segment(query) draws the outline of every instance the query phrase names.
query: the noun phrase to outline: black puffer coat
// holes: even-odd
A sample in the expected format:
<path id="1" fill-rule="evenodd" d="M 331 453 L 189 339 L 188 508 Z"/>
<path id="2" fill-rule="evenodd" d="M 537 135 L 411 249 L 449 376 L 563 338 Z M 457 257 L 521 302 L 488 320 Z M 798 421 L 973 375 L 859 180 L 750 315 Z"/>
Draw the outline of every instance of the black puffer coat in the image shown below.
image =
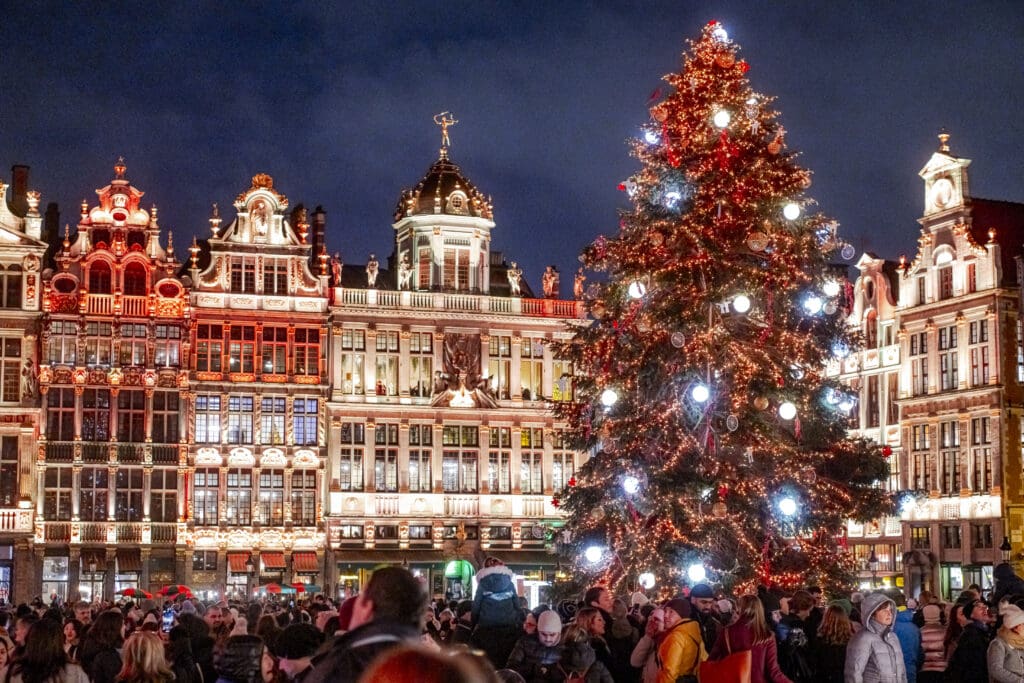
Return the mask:
<path id="1" fill-rule="evenodd" d="M 264 642 L 260 637 L 248 635 L 230 636 L 225 642 L 222 648 L 215 653 L 214 660 L 214 667 L 218 676 L 217 683 L 262 683 L 262 674 L 261 670 Z"/>

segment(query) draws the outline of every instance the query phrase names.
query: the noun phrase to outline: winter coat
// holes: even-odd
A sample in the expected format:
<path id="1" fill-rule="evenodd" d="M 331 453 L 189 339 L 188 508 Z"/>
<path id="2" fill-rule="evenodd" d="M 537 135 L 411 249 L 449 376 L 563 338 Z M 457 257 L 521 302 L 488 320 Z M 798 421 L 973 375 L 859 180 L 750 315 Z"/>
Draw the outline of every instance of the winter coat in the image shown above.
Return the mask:
<path id="1" fill-rule="evenodd" d="M 258 636 L 243 635 L 230 637 L 224 641 L 223 645 L 217 652 L 214 659 L 214 665 L 218 678 L 218 683 L 222 681 L 229 683 L 262 683 L 261 676 L 262 655 L 264 648 L 264 641 Z"/>
<path id="2" fill-rule="evenodd" d="M 88 641 L 80 652 L 82 659 L 82 666 L 93 683 L 113 683 L 122 668 L 122 659 L 119 651 L 113 648 L 108 648 L 92 652 Z"/>
<path id="3" fill-rule="evenodd" d="M 920 668 L 920 672 L 945 672 L 947 664 L 944 641 L 946 629 L 939 621 L 924 623 L 920 630 L 921 642 L 921 648 L 923 655 L 923 663 Z"/>
<path id="4" fill-rule="evenodd" d="M 660 640 L 651 637 L 645 634 L 639 640 L 633 650 L 630 657 L 630 662 L 631 666 L 642 669 L 640 680 L 644 683 L 656 683 L 658 672 L 657 652 Z"/>
<path id="5" fill-rule="evenodd" d="M 523 632 L 519 626 L 513 625 L 488 625 L 480 624 L 474 630 L 470 642 L 471 646 L 484 652 L 488 659 L 496 668 L 500 668 L 508 659 L 517 641 Z"/>
<path id="6" fill-rule="evenodd" d="M 776 642 L 774 636 L 765 641 L 753 643 L 754 634 L 749 620 L 743 620 L 722 629 L 709 655 L 709 660 L 720 660 L 735 652 L 751 650 L 751 683 L 791 683 L 790 679 L 784 674 L 779 665 Z"/>
<path id="7" fill-rule="evenodd" d="M 783 616 L 776 626 L 780 667 L 787 677 L 798 683 L 809 683 L 817 680 L 813 666 L 812 645 L 813 635 L 805 621 L 793 613 Z"/>
<path id="8" fill-rule="evenodd" d="M 675 683 L 679 677 L 688 675 L 697 676 L 699 663 L 707 658 L 703 645 L 699 623 L 691 619 L 685 619 L 668 630 L 664 636 L 658 648 L 659 673 L 655 683 Z"/>
<path id="9" fill-rule="evenodd" d="M 521 675 L 527 683 L 540 683 L 560 680 L 564 677 L 558 667 L 563 655 L 563 647 L 557 644 L 550 647 L 543 645 L 536 634 L 527 634 L 520 637 L 512 651 L 504 668 L 512 669 Z"/>
<path id="10" fill-rule="evenodd" d="M 58 676 L 50 678 L 50 683 L 89 683 L 89 678 L 84 670 L 77 664 L 68 662 Z M 9 679 L 8 683 L 23 683 L 22 674 L 19 672 L 11 675 Z"/>
<path id="11" fill-rule="evenodd" d="M 996 566 L 993 571 L 994 585 L 991 604 L 998 605 L 1001 600 L 1006 596 L 1019 595 L 1024 595 L 1024 579 L 1016 575 L 1010 564 L 1004 562 Z"/>
<path id="12" fill-rule="evenodd" d="M 947 679 L 961 683 L 988 683 L 987 658 L 987 653 L 991 637 L 987 625 L 976 622 L 971 622 L 965 626 L 956 643 L 956 647 L 948 662 L 947 671 Z"/>
<path id="13" fill-rule="evenodd" d="M 374 620 L 350 631 L 335 640 L 331 648 L 314 668 L 304 683 L 355 683 L 376 657 L 387 650 L 403 645 L 417 645 L 422 642 L 419 631 L 413 625 L 382 620 Z"/>
<path id="14" fill-rule="evenodd" d="M 848 645 L 844 676 L 846 683 L 907 683 L 904 660 L 898 639 L 891 626 L 883 626 L 871 618 L 877 610 L 887 604 L 890 605 L 895 615 L 895 603 L 880 593 L 873 593 L 865 597 L 861 607 L 862 621 L 863 628 L 852 637 Z"/>
<path id="15" fill-rule="evenodd" d="M 482 569 L 477 575 L 478 584 L 472 607 L 473 624 L 479 626 L 519 626 L 522 621 L 522 613 L 519 607 L 517 591 L 513 582 L 514 574 L 509 568 L 503 565 L 496 565 Z"/>
<path id="16" fill-rule="evenodd" d="M 812 665 L 819 683 L 843 683 L 848 641 L 840 644 L 826 642 L 819 637 L 812 652 Z"/>
<path id="17" fill-rule="evenodd" d="M 990 644 L 987 653 L 989 680 L 994 683 L 1020 683 L 1024 678 L 1024 649 L 1014 647 L 1001 637 L 997 636 Z"/>
<path id="18" fill-rule="evenodd" d="M 920 630 L 913 622 L 913 613 L 907 610 L 896 613 L 893 625 L 893 630 L 899 641 L 903 656 L 908 683 L 916 683 L 916 675 L 922 655 Z"/>

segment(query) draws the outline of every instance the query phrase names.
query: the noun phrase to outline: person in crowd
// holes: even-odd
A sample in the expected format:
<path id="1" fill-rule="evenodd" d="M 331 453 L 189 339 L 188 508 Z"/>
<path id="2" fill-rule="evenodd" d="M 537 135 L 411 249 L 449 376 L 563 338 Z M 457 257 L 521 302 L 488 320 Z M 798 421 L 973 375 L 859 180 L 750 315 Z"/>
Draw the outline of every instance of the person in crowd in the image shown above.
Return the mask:
<path id="1" fill-rule="evenodd" d="M 473 631 L 472 624 L 472 602 L 467 600 L 458 603 L 455 609 L 455 625 L 448 644 L 454 646 L 464 646 L 468 647 L 471 643 Z"/>
<path id="2" fill-rule="evenodd" d="M 524 614 L 523 628 L 523 632 L 528 635 L 536 633 L 537 623 L 537 615 L 529 611 Z M 453 617 L 453 624 L 454 622 L 454 615 Z"/>
<path id="3" fill-rule="evenodd" d="M 7 673 L 12 661 L 14 649 L 13 641 L 6 635 L 0 635 L 0 681 L 6 681 Z"/>
<path id="4" fill-rule="evenodd" d="M 495 667 L 502 666 L 507 659 L 519 636 L 521 629 L 522 613 L 519 607 L 519 600 L 513 580 L 515 574 L 499 560 L 489 556 L 485 561 L 484 568 L 477 575 L 478 585 L 472 604 L 472 610 L 474 629 L 472 641 L 473 646 L 485 652 Z"/>
<path id="5" fill-rule="evenodd" d="M 69 660 L 75 662 L 79 661 L 78 653 L 82 642 L 81 638 L 84 631 L 84 625 L 76 619 L 72 619 L 65 620 L 63 628 L 65 651 L 68 655 Z"/>
<path id="6" fill-rule="evenodd" d="M 274 656 L 268 647 L 265 647 L 263 653 L 261 661 L 261 673 L 262 683 L 287 683 L 287 676 L 281 671 L 278 658 Z"/>
<path id="7" fill-rule="evenodd" d="M 215 633 L 224 622 L 223 612 L 218 605 L 212 605 L 206 609 L 203 619 L 206 622 L 210 629 L 211 633 Z"/>
<path id="8" fill-rule="evenodd" d="M 275 617 L 271 614 L 263 614 L 259 619 L 254 634 L 262 638 L 266 644 L 271 645 L 282 630 L 277 624 Z"/>
<path id="9" fill-rule="evenodd" d="M 576 626 L 586 632 L 589 644 L 594 651 L 597 660 L 611 673 L 614 680 L 621 680 L 615 676 L 619 668 L 613 660 L 613 655 L 605 637 L 605 622 L 601 614 L 595 607 L 584 607 L 577 613 L 575 621 Z"/>
<path id="10" fill-rule="evenodd" d="M 27 635 L 32 625 L 41 619 L 35 614 L 31 612 L 18 617 L 15 622 L 12 640 L 15 645 L 15 656 L 20 656 L 24 650 Z"/>
<path id="11" fill-rule="evenodd" d="M 856 625 L 862 623 L 861 606 L 864 599 L 863 593 L 856 591 L 850 594 L 850 600 L 852 608 L 849 614 L 852 623 Z"/>
<path id="12" fill-rule="evenodd" d="M 190 613 L 183 610 L 178 617 L 179 625 L 184 628 L 188 638 L 192 656 L 201 673 L 201 680 L 205 683 L 215 680 L 217 675 L 214 666 L 214 648 L 216 644 L 214 640 L 210 635 L 209 627 L 204 620 L 194 613 Z"/>
<path id="13" fill-rule="evenodd" d="M 816 645 L 812 653 L 814 669 L 821 683 L 844 683 L 844 670 L 848 645 L 853 635 L 853 627 L 845 609 L 837 604 L 832 604 L 826 610 L 817 634 Z"/>
<path id="14" fill-rule="evenodd" d="M 1024 595 L 1024 579 L 1016 575 L 1011 565 L 1005 562 L 996 566 L 993 571 L 994 585 L 991 604 L 998 605 L 1006 596 L 1013 595 Z"/>
<path id="15" fill-rule="evenodd" d="M 788 608 L 777 624 L 776 631 L 779 643 L 779 656 L 781 668 L 788 678 L 797 683 L 807 683 L 816 680 L 812 653 L 815 634 L 809 631 L 808 619 L 814 606 L 814 598 L 806 591 L 796 591 L 788 602 Z"/>
<path id="16" fill-rule="evenodd" d="M 612 658 L 612 674 L 617 683 L 634 683 L 639 680 L 639 669 L 632 666 L 630 661 L 632 652 L 639 639 L 639 631 L 628 617 L 628 609 L 624 599 L 617 598 L 613 601 L 611 613 L 612 619 L 610 630 L 606 630 L 604 637 L 610 649 Z"/>
<path id="17" fill-rule="evenodd" d="M 266 649 L 265 645 L 259 637 L 247 635 L 229 637 L 222 643 L 218 645 L 214 657 L 214 666 L 217 676 L 216 683 L 262 683 L 263 677 L 263 656 Z"/>
<path id="18" fill-rule="evenodd" d="M 92 611 L 91 606 L 88 602 L 80 601 L 75 604 L 74 611 L 74 617 L 88 629 L 92 622 Z"/>
<path id="19" fill-rule="evenodd" d="M 738 618 L 733 624 L 722 628 L 709 656 L 710 660 L 720 660 L 736 652 L 751 650 L 751 683 L 791 683 L 779 667 L 775 636 L 765 617 L 763 605 L 757 595 L 745 595 L 740 597 L 738 604 Z"/>
<path id="20" fill-rule="evenodd" d="M 944 639 L 946 628 L 942 623 L 943 614 L 940 605 L 928 602 L 919 611 L 923 620 L 920 629 L 921 647 L 923 659 L 917 678 L 918 683 L 940 683 L 944 680 L 947 663 Z"/>
<path id="21" fill-rule="evenodd" d="M 486 659 L 469 653 L 444 654 L 421 647 L 411 646 L 404 646 L 393 649 L 382 656 L 358 679 L 362 683 L 405 683 L 409 681 L 420 683 L 492 683 L 497 680 L 495 670 Z"/>
<path id="22" fill-rule="evenodd" d="M 658 675 L 658 663 L 657 658 L 658 648 L 664 629 L 664 610 L 659 607 L 651 610 L 647 617 L 644 633 L 637 643 L 630 657 L 630 665 L 641 670 L 640 679 L 642 683 L 655 683 Z"/>
<path id="23" fill-rule="evenodd" d="M 174 675 L 165 658 L 163 642 L 158 634 L 153 632 L 141 630 L 132 634 L 125 642 L 122 653 L 123 665 L 116 679 L 120 683 L 173 683 L 175 679 Z"/>
<path id="24" fill-rule="evenodd" d="M 1000 605 L 999 612 L 1002 619 L 1002 625 L 988 647 L 987 660 L 989 679 L 992 683 L 1019 683 L 1024 680 L 1024 610 L 1015 604 L 1005 602 Z"/>
<path id="25" fill-rule="evenodd" d="M 701 636 L 704 646 L 705 652 L 710 651 L 717 639 L 720 626 L 717 611 L 717 601 L 714 591 L 708 584 L 698 583 L 692 587 L 689 596 L 692 618 L 696 620 L 700 626 Z"/>
<path id="26" fill-rule="evenodd" d="M 949 657 L 947 668 L 947 679 L 957 681 L 957 683 L 987 683 L 989 679 L 987 668 L 987 654 L 992 633 L 990 627 L 992 621 L 988 606 L 979 597 L 971 602 L 961 606 L 961 612 L 964 625 L 956 644 L 956 648 Z"/>
<path id="27" fill-rule="evenodd" d="M 419 641 L 427 607 L 427 597 L 419 581 L 407 570 L 397 567 L 386 567 L 374 571 L 364 591 L 360 592 L 353 607 L 350 632 L 335 640 L 331 648 L 303 683 L 343 683 L 356 681 L 374 659 L 387 650 L 406 644 L 414 644 Z"/>
<path id="28" fill-rule="evenodd" d="M 589 629 L 596 622 L 602 622 L 600 615 L 595 613 L 587 615 L 588 610 L 594 612 L 593 608 L 584 607 L 577 613 L 575 621 L 565 628 L 562 639 L 563 644 L 562 657 L 558 666 L 559 672 L 565 675 L 567 680 L 575 677 L 589 683 L 615 683 L 611 673 L 602 661 L 598 660 L 592 644 L 593 640 Z M 583 620 L 579 619 L 583 614 Z"/>
<path id="29" fill-rule="evenodd" d="M 120 652 L 123 642 L 125 624 L 123 615 L 118 610 L 107 610 L 99 614 L 89 629 L 79 651 L 82 664 L 93 683 L 113 683 L 122 667 L 122 660 Z"/>
<path id="30" fill-rule="evenodd" d="M 697 676 L 700 663 L 705 657 L 699 622 L 691 617 L 691 602 L 685 599 L 675 598 L 664 605 L 664 624 L 665 632 L 658 647 L 659 672 L 655 683 L 676 683 L 677 679 L 687 676 Z"/>
<path id="31" fill-rule="evenodd" d="M 821 587 L 817 586 L 810 586 L 805 590 L 812 597 L 812 607 L 805 621 L 813 643 L 818 632 L 824 616 L 825 607 L 824 602 L 824 593 Z"/>
<path id="32" fill-rule="evenodd" d="M 898 639 L 892 629 L 896 611 L 895 603 L 882 593 L 872 593 L 865 597 L 861 605 L 861 617 L 863 628 L 852 637 L 848 645 L 844 673 L 845 683 L 906 683 L 906 670 Z"/>
<path id="33" fill-rule="evenodd" d="M 964 605 L 956 603 L 951 606 L 948 614 L 944 639 L 944 644 L 945 658 L 948 668 L 948 662 L 954 653 L 959 637 L 963 630 L 963 626 L 967 623 L 967 619 L 963 612 Z"/>
<path id="34" fill-rule="evenodd" d="M 174 625 L 168 633 L 168 641 L 166 647 L 165 656 L 174 675 L 175 683 L 201 683 L 200 670 L 192 655 L 191 645 L 186 629 L 180 625 Z"/>
<path id="35" fill-rule="evenodd" d="M 906 670 L 908 683 L 916 683 L 917 673 L 922 657 L 920 629 L 913 623 L 913 613 L 907 609 L 905 597 L 902 592 L 896 591 L 893 597 L 897 610 L 893 626 L 893 630 L 899 640 Z"/>
<path id="36" fill-rule="evenodd" d="M 313 658 L 323 642 L 323 634 L 310 624 L 302 623 L 294 623 L 285 628 L 275 642 L 275 646 L 271 651 L 278 660 L 279 667 L 289 681 L 300 683 L 312 672 Z"/>
<path id="37" fill-rule="evenodd" d="M 79 665 L 69 661 L 63 646 L 64 638 L 60 622 L 48 619 L 33 622 L 25 639 L 25 648 L 23 654 L 12 663 L 5 679 L 8 683 L 89 683 L 89 678 Z"/>
<path id="38" fill-rule="evenodd" d="M 562 622 L 557 612 L 550 609 L 539 614 L 536 634 L 524 634 L 519 638 L 510 655 L 505 667 L 517 672 L 529 683 L 539 683 L 556 680 L 562 675 L 558 667 L 563 657 L 563 649 L 561 645 L 562 633 Z"/>

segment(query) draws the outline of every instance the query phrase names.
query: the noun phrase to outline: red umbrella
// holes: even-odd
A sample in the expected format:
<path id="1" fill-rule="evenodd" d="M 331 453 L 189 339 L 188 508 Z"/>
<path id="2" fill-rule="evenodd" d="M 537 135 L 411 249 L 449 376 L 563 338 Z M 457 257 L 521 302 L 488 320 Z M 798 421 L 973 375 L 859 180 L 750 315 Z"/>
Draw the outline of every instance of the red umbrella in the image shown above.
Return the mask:
<path id="1" fill-rule="evenodd" d="M 164 586 L 159 592 L 160 595 L 173 596 L 185 593 L 186 597 L 191 597 L 191 590 L 188 586 L 179 584 Z"/>
<path id="2" fill-rule="evenodd" d="M 295 582 L 290 585 L 295 589 L 297 593 L 302 593 L 306 592 L 306 585 L 302 582 Z"/>
<path id="3" fill-rule="evenodd" d="M 278 584 L 274 583 L 270 583 L 262 587 L 262 589 L 269 593 L 280 594 L 283 588 Z"/>
<path id="4" fill-rule="evenodd" d="M 129 587 L 118 592 L 122 595 L 129 597 L 141 597 L 149 599 L 153 597 L 151 593 L 141 589 L 133 587 Z"/>

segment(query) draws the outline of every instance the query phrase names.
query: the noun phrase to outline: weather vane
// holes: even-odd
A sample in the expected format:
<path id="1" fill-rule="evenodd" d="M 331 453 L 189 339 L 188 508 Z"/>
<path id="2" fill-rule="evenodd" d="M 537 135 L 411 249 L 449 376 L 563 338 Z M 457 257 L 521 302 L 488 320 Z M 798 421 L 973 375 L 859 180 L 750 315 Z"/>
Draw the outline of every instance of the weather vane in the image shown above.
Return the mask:
<path id="1" fill-rule="evenodd" d="M 458 123 L 450 111 L 445 111 L 434 116 L 434 122 L 441 127 L 442 135 L 442 147 L 446 148 L 450 146 L 450 140 L 448 130 L 448 128 Z"/>

